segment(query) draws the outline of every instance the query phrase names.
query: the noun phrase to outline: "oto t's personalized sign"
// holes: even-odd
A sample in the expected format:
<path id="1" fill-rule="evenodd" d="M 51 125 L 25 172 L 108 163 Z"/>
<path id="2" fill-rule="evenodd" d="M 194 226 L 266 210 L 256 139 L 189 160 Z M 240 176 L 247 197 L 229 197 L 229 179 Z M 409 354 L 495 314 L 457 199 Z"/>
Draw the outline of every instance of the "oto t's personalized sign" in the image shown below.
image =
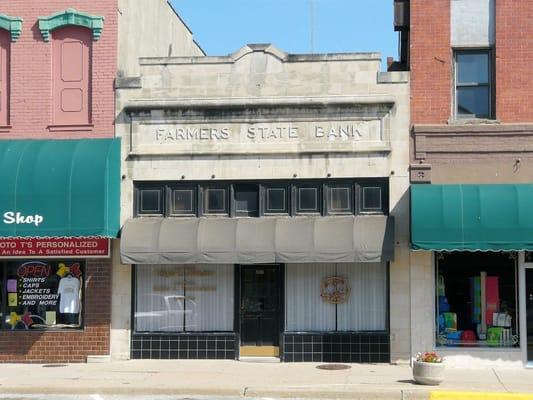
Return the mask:
<path id="1" fill-rule="evenodd" d="M 31 257 L 48 258 L 83 257 L 86 258 L 108 258 L 110 255 L 110 250 L 109 239 L 103 238 L 9 238 L 5 239 L 0 239 L 0 257 L 25 258 Z"/>

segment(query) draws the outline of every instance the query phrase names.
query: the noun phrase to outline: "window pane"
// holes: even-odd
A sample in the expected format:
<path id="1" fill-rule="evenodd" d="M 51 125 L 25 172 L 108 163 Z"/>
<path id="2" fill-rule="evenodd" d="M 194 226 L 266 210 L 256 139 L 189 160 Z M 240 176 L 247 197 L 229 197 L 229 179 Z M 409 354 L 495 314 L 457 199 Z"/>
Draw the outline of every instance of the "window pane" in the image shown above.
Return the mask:
<path id="1" fill-rule="evenodd" d="M 173 214 L 195 214 L 196 212 L 194 204 L 194 197 L 195 191 L 192 189 L 176 189 L 172 191 L 173 201 Z"/>
<path id="2" fill-rule="evenodd" d="M 351 212 L 351 187 L 328 187 L 329 193 L 328 206 L 330 212 Z"/>
<path id="3" fill-rule="evenodd" d="M 185 307 L 186 311 L 185 316 L 185 327 L 187 331 L 233 331 L 234 301 L 234 265 L 195 265 L 193 266 L 185 267 L 185 296 L 186 302 Z"/>
<path id="4" fill-rule="evenodd" d="M 466 116 L 484 118 L 489 117 L 489 88 L 485 86 L 481 87 L 461 87 L 457 88 L 457 112 L 458 116 Z"/>
<path id="5" fill-rule="evenodd" d="M 489 57 L 488 53 L 457 53 L 456 57 L 457 61 L 457 84 L 469 84 L 474 83 L 489 84 Z"/>
<path id="6" fill-rule="evenodd" d="M 37 261 L 10 262 L 7 267 L 4 285 L 6 299 L 4 319 L 1 323 L 3 329 L 31 330 L 80 328 L 82 324 L 83 309 L 82 294 L 85 278 L 83 261 L 65 261 L 43 260 Z"/>
<path id="7" fill-rule="evenodd" d="M 339 331 L 378 331 L 386 329 L 387 306 L 387 293 L 386 264 L 382 263 L 360 263 L 355 264 L 337 264 L 337 276 L 345 277 L 351 290 L 346 302 L 341 303 L 337 305 L 337 312 L 338 320 L 337 325 Z"/>
<path id="8" fill-rule="evenodd" d="M 135 330 L 139 332 L 172 332 L 195 331 L 231 331 L 233 327 L 234 301 L 234 265 L 195 265 L 187 266 L 165 265 L 137 265 L 136 273 Z"/>
<path id="9" fill-rule="evenodd" d="M 363 187 L 363 211 L 372 210 L 382 210 L 382 204 L 381 187 Z"/>
<path id="10" fill-rule="evenodd" d="M 437 345 L 449 347 L 503 347 L 510 348 L 519 346 L 519 321 L 517 275 L 517 260 L 510 257 L 511 253 L 457 252 L 451 253 L 440 253 L 437 258 L 436 285 L 436 307 Z"/>
<path id="11" fill-rule="evenodd" d="M 303 212 L 319 212 L 318 201 L 318 195 L 319 193 L 318 188 L 312 187 L 307 188 L 298 188 L 298 211 Z"/>
<path id="12" fill-rule="evenodd" d="M 219 189 L 205 189 L 205 211 L 209 213 L 227 213 L 226 200 L 226 189 L 221 188 Z"/>
<path id="13" fill-rule="evenodd" d="M 288 213 L 287 207 L 286 196 L 287 192 L 285 188 L 266 188 L 266 213 Z"/>
<path id="14" fill-rule="evenodd" d="M 140 189 L 140 213 L 162 213 L 162 191 L 158 189 Z"/>
<path id="15" fill-rule="evenodd" d="M 324 279 L 335 275 L 335 264 L 288 264 L 286 267 L 286 331 L 335 331 L 336 308 L 335 305 L 324 301 L 321 296 L 321 284 Z"/>
<path id="16" fill-rule="evenodd" d="M 135 328 L 137 332 L 156 332 L 160 331 L 175 332 L 179 332 L 183 331 L 184 323 L 184 270 L 175 266 L 169 265 L 138 265 L 136 268 L 136 291 Z"/>
<path id="17" fill-rule="evenodd" d="M 254 186 L 243 186 L 235 185 L 235 213 L 242 215 L 248 215 L 253 216 L 258 215 L 258 187 Z"/>

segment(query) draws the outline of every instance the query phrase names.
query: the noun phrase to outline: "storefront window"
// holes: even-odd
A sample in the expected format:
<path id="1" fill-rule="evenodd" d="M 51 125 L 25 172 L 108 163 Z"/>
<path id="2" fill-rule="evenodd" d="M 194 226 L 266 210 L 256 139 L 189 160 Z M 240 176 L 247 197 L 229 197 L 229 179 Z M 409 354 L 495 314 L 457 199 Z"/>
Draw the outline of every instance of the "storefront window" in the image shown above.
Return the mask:
<path id="1" fill-rule="evenodd" d="M 80 261 L 60 261 L 40 260 L 38 261 L 19 261 L 9 262 L 4 265 L 2 282 L 0 286 L 0 291 L 2 299 L 2 329 L 17 330 L 59 329 L 80 328 L 82 324 L 84 272 L 84 264 Z"/>
<path id="2" fill-rule="evenodd" d="M 436 293 L 437 319 L 437 344 L 441 346 L 456 347 L 517 347 L 519 342 L 518 330 L 517 283 L 517 253 L 476 252 L 437 253 Z"/>
<path id="3" fill-rule="evenodd" d="M 136 271 L 135 331 L 140 332 L 184 332 L 189 331 L 202 332 L 233 331 L 234 295 L 234 265 L 192 265 L 188 266 L 166 265 L 138 265 Z"/>
<path id="4" fill-rule="evenodd" d="M 379 263 L 366 263 L 364 264 L 290 264 L 286 266 L 286 331 L 292 332 L 301 331 L 383 331 L 387 329 L 386 321 L 387 315 L 387 269 L 385 264 Z"/>

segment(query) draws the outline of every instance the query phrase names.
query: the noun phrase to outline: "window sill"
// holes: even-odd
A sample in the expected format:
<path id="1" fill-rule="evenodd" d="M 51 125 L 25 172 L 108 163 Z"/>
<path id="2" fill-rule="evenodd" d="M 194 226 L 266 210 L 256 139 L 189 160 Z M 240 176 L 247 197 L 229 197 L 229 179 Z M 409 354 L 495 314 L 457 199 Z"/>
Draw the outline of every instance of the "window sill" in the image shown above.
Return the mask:
<path id="1" fill-rule="evenodd" d="M 459 353 L 480 352 L 487 352 L 496 353 L 500 352 L 511 353 L 516 353 L 521 351 L 521 347 L 492 347 L 486 346 L 488 347 L 474 346 L 469 347 L 463 346 L 438 346 L 434 346 L 436 351 L 445 355 L 449 353 L 453 353 L 455 352 Z"/>
<path id="2" fill-rule="evenodd" d="M 12 128 L 12 126 L 10 125 L 0 125 L 0 133 L 4 133 L 9 132 Z"/>
<path id="3" fill-rule="evenodd" d="M 55 132 L 74 131 L 91 131 L 95 128 L 93 124 L 80 124 L 78 125 L 50 125 L 46 128 L 51 132 Z"/>
<path id="4" fill-rule="evenodd" d="M 455 118 L 457 119 L 452 119 L 448 120 L 448 125 L 498 125 L 502 123 L 499 120 L 495 119 L 473 118 Z"/>

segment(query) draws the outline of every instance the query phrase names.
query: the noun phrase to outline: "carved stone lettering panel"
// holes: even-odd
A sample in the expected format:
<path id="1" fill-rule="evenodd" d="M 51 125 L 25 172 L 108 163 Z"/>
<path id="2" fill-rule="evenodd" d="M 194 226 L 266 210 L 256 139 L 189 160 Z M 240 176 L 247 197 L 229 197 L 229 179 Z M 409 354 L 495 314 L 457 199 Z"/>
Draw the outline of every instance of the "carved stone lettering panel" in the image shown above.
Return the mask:
<path id="1" fill-rule="evenodd" d="M 284 153 L 329 152 L 380 151 L 387 150 L 388 142 L 384 136 L 382 119 L 337 120 L 282 122 L 207 122 L 159 123 L 150 121 L 134 122 L 132 132 L 132 153 L 144 154 L 219 153 Z"/>

